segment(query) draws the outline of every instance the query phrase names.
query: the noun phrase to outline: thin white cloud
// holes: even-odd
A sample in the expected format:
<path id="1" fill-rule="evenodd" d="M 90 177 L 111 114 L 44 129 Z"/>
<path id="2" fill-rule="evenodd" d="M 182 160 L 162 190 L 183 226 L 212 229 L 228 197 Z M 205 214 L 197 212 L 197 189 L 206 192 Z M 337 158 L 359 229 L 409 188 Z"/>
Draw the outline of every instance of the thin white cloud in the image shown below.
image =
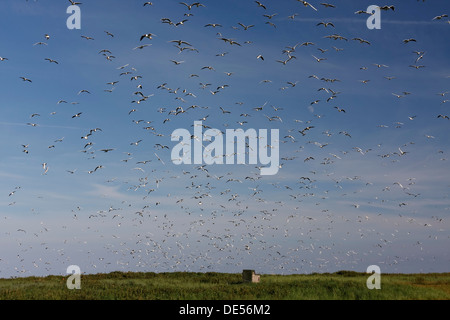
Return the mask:
<path id="1" fill-rule="evenodd" d="M 338 18 L 334 17 L 314 18 L 301 18 L 297 17 L 294 21 L 299 22 L 316 22 L 318 23 L 324 21 L 329 21 L 343 23 L 356 23 L 366 25 L 366 19 L 352 18 Z M 413 25 L 420 25 L 441 26 L 448 27 L 446 23 L 442 23 L 434 21 L 418 20 L 390 20 L 382 17 L 381 24 L 390 24 Z"/>
<path id="2" fill-rule="evenodd" d="M 41 124 L 38 124 L 37 128 L 38 127 L 47 128 L 67 129 L 84 130 L 89 130 L 86 128 L 71 126 L 52 125 Z M 30 126 L 26 123 L 8 122 L 0 122 L 0 125 L 11 126 Z"/>
<path id="3" fill-rule="evenodd" d="M 120 187 L 121 186 L 107 186 L 99 184 L 92 184 L 92 189 L 88 192 L 90 196 L 98 196 L 104 198 L 113 198 L 119 200 L 124 200 L 130 196 L 128 195 L 119 191 Z"/>

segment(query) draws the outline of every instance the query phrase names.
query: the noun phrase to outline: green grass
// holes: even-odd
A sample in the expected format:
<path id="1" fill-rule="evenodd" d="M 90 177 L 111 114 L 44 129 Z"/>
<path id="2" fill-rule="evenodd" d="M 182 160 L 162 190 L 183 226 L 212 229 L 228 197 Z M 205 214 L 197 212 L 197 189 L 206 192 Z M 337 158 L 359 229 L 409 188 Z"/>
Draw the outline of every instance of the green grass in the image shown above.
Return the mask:
<path id="1" fill-rule="evenodd" d="M 33 277 L 10 279 L 0 279 L 0 300 L 32 300 L 36 299 L 69 300 L 77 299 L 126 300 L 148 299 L 155 300 L 275 300 L 371 300 L 379 299 L 386 300 L 420 300 L 424 299 L 439 300 L 450 300 L 450 273 L 430 274 L 381 274 L 381 290 L 370 290 L 365 286 L 369 274 L 346 271 L 341 271 L 336 273 L 311 274 L 305 275 L 261 275 L 261 283 L 242 283 L 241 274 L 211 273 L 188 273 L 184 272 L 162 273 L 130 273 L 114 272 L 107 274 L 81 275 L 81 290 L 69 290 L 66 286 L 66 277 L 61 276 Z"/>

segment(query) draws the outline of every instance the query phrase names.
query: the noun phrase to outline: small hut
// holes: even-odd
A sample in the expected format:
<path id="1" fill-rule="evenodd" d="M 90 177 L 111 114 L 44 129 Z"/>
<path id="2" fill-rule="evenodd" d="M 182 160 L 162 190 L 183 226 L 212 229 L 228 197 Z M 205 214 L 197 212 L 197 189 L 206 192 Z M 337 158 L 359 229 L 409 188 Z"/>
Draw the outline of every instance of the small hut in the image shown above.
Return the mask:
<path id="1" fill-rule="evenodd" d="M 260 281 L 260 275 L 255 274 L 255 270 L 243 270 L 242 275 L 243 282 L 259 283 Z"/>

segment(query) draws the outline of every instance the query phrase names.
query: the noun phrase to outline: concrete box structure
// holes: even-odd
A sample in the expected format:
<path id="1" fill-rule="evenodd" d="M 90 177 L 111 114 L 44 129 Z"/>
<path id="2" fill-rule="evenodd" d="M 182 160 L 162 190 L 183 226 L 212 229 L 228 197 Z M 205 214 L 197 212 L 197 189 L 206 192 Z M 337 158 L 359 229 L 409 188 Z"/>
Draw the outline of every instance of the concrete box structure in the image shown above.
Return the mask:
<path id="1" fill-rule="evenodd" d="M 242 274 L 243 282 L 247 282 L 258 283 L 260 282 L 260 275 L 255 274 L 255 271 L 253 270 L 243 270 Z"/>

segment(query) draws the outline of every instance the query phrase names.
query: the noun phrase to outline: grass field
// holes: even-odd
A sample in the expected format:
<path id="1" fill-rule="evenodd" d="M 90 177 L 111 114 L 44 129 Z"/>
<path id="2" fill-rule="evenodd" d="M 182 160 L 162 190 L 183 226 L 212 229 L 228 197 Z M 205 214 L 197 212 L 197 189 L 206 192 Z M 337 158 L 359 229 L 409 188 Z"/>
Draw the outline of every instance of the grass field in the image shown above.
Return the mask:
<path id="1" fill-rule="evenodd" d="M 335 273 L 328 273 L 301 275 L 261 275 L 261 283 L 243 283 L 241 274 L 211 273 L 187 273 L 183 272 L 163 273 L 131 273 L 115 272 L 104 274 L 81 275 L 81 289 L 69 290 L 66 285 L 67 277 L 59 276 L 16 278 L 12 279 L 0 279 L 0 300 L 33 300 L 37 299 L 66 300 L 135 300 L 139 299 L 160 300 L 303 300 L 424 300 L 450 300 L 450 273 L 422 274 L 381 274 L 381 289 L 368 289 L 365 284 L 369 274 L 346 271 L 340 271 Z"/>

